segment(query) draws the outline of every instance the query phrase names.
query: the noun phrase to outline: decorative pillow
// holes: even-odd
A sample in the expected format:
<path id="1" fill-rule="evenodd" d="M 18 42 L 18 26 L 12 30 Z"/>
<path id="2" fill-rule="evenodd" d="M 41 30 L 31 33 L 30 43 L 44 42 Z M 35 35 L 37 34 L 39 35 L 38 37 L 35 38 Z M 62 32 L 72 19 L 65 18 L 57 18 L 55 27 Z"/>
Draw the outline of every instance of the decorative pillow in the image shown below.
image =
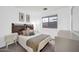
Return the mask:
<path id="1" fill-rule="evenodd" d="M 34 32 L 30 32 L 29 34 L 30 36 L 36 34 Z"/>
<path id="2" fill-rule="evenodd" d="M 27 35 L 27 31 L 25 30 L 22 31 L 23 35 Z"/>
<path id="3" fill-rule="evenodd" d="M 29 36 L 34 35 L 34 31 L 32 30 L 23 30 L 22 32 L 24 36 Z"/>
<path id="4" fill-rule="evenodd" d="M 29 36 L 34 35 L 34 30 L 30 29 L 28 30 L 29 34 L 28 32 Z"/>

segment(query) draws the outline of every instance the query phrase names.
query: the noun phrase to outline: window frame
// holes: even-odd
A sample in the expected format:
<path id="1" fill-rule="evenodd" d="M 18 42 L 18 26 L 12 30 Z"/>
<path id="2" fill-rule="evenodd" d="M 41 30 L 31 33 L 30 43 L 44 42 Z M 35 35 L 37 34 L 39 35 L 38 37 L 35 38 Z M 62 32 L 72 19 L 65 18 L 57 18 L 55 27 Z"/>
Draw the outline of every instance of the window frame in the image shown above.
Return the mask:
<path id="1" fill-rule="evenodd" d="M 58 27 L 58 15 L 56 14 L 57 15 L 46 16 L 42 17 L 42 27 L 44 28 L 52 28 L 57 29 Z M 47 27 L 44 26 L 45 23 L 43 22 L 43 18 L 48 18 L 48 23 L 47 21 L 48 25 Z M 55 21 L 51 23 L 50 21 L 49 23 L 49 19 L 52 17 L 57 17 L 56 21 Z M 48 24 L 52 23 L 51 24 L 55 23 L 56 22 L 56 24 L 54 28 L 52 25 L 52 27 Z"/>

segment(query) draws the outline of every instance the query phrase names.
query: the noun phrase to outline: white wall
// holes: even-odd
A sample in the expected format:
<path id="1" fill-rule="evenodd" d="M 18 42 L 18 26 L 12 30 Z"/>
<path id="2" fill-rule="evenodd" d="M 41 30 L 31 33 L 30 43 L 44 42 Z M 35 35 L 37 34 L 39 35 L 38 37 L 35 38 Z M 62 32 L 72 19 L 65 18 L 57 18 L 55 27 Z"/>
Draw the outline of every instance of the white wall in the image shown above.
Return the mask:
<path id="1" fill-rule="evenodd" d="M 4 36 L 7 34 L 10 34 L 11 32 L 11 22 L 16 20 L 16 22 L 18 18 L 17 11 L 14 7 L 0 7 L 0 41 L 3 40 L 4 40 Z M 2 44 L 1 46 L 0 44 L 0 47 L 4 45 L 6 44 Z"/>
<path id="2" fill-rule="evenodd" d="M 58 29 L 56 30 L 71 30 L 71 24 L 70 20 L 71 22 L 70 18 L 71 14 L 70 16 L 71 10 L 71 8 L 69 7 L 58 9 L 54 11 L 53 10 L 44 12 L 27 12 L 27 10 L 19 9 L 18 9 L 14 7 L 0 7 L 0 27 L 3 27 L 0 29 L 1 30 L 0 35 L 1 36 L 3 36 L 8 33 L 11 33 L 11 24 L 12 22 L 19 23 L 26 23 L 26 21 L 22 22 L 19 22 L 18 18 L 19 20 L 19 17 L 18 13 L 20 12 L 23 12 L 25 14 L 30 14 L 31 18 L 31 23 L 35 24 L 35 28 L 39 31 L 41 31 L 41 30 L 45 32 L 43 33 L 47 33 L 48 31 L 49 35 L 51 32 L 51 35 L 53 31 L 57 31 L 54 29 L 50 29 L 42 28 L 42 21 L 41 17 L 55 14 L 58 14 Z M 6 30 L 5 31 L 5 29 L 6 29 Z"/>
<path id="3" fill-rule="evenodd" d="M 4 36 L 8 34 L 11 34 L 11 28 L 12 30 L 11 25 L 13 23 L 21 23 L 19 24 L 24 23 L 26 23 L 26 21 L 22 22 L 19 21 L 19 12 L 23 12 L 24 14 L 28 13 L 26 11 L 19 9 L 15 8 L 17 7 L 11 7 L 13 6 L 9 7 L 8 6 L 6 7 L 1 6 L 3 7 L 1 7 L 0 5 L 0 47 L 4 46 L 6 44 L 2 41 L 4 41 Z M 4 43 L 1 43 L 2 42 Z"/>
<path id="4" fill-rule="evenodd" d="M 49 11 L 45 13 L 44 11 L 43 17 L 44 16 L 48 15 L 46 16 L 51 15 L 57 14 L 58 16 L 58 30 L 71 30 L 71 7 L 67 7 L 65 8 L 61 8 L 54 11 Z"/>
<path id="5" fill-rule="evenodd" d="M 34 13 L 36 12 L 32 13 L 31 20 L 32 21 L 35 23 L 36 23 L 36 29 L 40 32 L 51 35 L 54 39 L 54 36 L 56 36 L 58 31 L 59 30 L 66 30 L 71 31 L 71 7 L 65 7 L 67 8 L 62 8 L 52 11 L 54 10 L 41 12 L 37 13 L 39 12 Z M 42 28 L 42 21 L 41 17 L 45 16 L 54 15 L 54 14 L 58 14 L 58 28 L 56 29 L 54 29 Z"/>
<path id="6" fill-rule="evenodd" d="M 16 13 L 17 10 L 13 8 L 15 7 L 0 7 L 0 36 L 2 36 L 6 35 L 6 34 L 11 32 L 11 22 L 16 20 L 16 22 L 18 17 L 17 16 L 17 11 Z"/>
<path id="7" fill-rule="evenodd" d="M 8 7 L 0 7 L 0 28 L 1 32 L 0 30 L 0 36 L 3 36 L 7 34 L 11 33 L 11 23 L 26 23 L 26 21 L 22 22 L 19 21 L 19 12 L 23 12 L 24 14 L 28 13 L 26 11 L 19 9 L 18 9 L 14 7 L 10 7 L 6 6 Z"/>
<path id="8" fill-rule="evenodd" d="M 62 8 L 58 10 L 58 29 L 61 30 L 67 30 L 71 31 L 71 7 L 66 7 L 68 8 Z"/>

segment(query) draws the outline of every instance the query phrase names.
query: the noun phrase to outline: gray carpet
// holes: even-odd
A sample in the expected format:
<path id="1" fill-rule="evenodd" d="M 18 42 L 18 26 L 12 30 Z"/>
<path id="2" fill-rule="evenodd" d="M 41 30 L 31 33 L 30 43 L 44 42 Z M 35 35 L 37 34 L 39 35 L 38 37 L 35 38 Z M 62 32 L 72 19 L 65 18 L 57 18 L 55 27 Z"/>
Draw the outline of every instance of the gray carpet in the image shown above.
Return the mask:
<path id="1" fill-rule="evenodd" d="M 7 49 L 6 47 L 0 48 L 0 52 L 28 52 L 21 46 L 19 46 L 21 45 L 17 43 L 17 45 L 15 44 L 9 45 L 9 47 Z M 42 52 L 54 52 L 54 46 L 52 44 L 48 43 L 41 51 Z"/>

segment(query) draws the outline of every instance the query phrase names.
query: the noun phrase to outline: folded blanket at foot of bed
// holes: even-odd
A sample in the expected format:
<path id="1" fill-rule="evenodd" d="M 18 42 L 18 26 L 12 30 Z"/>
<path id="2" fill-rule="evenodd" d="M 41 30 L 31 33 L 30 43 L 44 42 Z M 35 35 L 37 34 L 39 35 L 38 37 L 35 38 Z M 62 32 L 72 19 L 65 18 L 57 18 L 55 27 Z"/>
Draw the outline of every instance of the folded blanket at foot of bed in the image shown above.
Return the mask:
<path id="1" fill-rule="evenodd" d="M 39 35 L 28 40 L 27 39 L 26 45 L 32 48 L 35 53 L 38 49 L 39 45 L 40 42 L 44 40 L 48 37 L 50 36 L 45 34 L 44 34 L 40 34 L 42 35 Z"/>

